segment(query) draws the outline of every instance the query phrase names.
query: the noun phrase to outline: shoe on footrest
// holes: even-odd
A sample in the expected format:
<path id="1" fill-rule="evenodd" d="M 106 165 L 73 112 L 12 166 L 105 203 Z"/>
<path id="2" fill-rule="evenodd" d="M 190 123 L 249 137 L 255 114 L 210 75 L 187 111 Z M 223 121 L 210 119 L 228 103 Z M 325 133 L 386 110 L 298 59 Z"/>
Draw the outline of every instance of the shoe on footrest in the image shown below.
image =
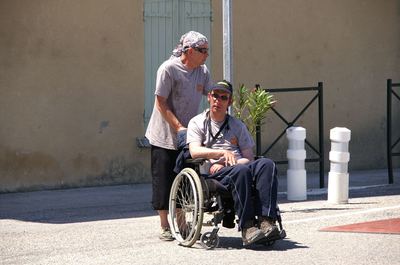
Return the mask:
<path id="1" fill-rule="evenodd" d="M 270 238 L 274 238 L 278 236 L 279 236 L 279 230 L 276 225 L 274 220 L 271 218 L 262 216 L 260 224 L 260 229 L 264 234 L 266 239 Z"/>
<path id="2" fill-rule="evenodd" d="M 258 228 L 252 225 L 253 221 L 247 221 L 242 231 L 242 237 L 243 245 L 245 246 L 256 242 L 264 238 L 265 237 L 263 232 Z"/>

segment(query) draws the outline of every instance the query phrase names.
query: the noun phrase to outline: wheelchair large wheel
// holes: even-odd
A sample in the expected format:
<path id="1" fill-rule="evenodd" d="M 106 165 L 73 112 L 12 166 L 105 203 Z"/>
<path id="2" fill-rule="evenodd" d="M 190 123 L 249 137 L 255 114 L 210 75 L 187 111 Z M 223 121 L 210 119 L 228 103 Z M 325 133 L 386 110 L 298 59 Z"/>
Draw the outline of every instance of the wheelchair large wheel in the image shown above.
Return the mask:
<path id="1" fill-rule="evenodd" d="M 203 218 L 203 206 L 204 202 L 203 191 L 201 184 L 201 181 L 197 173 L 192 168 L 184 168 L 176 177 L 172 185 L 169 203 L 169 221 L 172 234 L 179 243 L 181 245 L 189 247 L 193 245 L 199 237 L 201 230 Z"/>

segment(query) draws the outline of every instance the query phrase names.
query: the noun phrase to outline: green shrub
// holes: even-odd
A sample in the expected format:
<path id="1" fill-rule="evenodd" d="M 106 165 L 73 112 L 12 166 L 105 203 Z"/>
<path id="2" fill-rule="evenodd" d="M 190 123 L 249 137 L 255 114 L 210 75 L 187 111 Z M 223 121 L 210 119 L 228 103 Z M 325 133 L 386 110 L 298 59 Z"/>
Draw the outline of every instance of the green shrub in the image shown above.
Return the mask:
<path id="1" fill-rule="evenodd" d="M 263 120 L 265 119 L 267 111 L 275 104 L 274 96 L 257 85 L 255 89 L 248 90 L 243 83 L 238 90 L 234 92 L 233 111 L 235 116 L 240 119 L 245 123 L 253 138 L 255 138 L 256 129 L 256 125 L 259 124 L 260 126 L 264 123 Z"/>

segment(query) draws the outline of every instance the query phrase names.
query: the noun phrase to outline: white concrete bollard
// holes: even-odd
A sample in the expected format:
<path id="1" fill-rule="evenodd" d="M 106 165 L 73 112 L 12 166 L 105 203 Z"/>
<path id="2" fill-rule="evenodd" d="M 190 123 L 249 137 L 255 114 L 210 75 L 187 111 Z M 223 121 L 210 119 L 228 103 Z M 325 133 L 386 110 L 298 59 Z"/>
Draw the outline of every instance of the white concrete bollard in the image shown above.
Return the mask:
<path id="1" fill-rule="evenodd" d="M 307 200 L 307 186 L 305 164 L 306 152 L 304 148 L 304 143 L 306 136 L 306 129 L 301 127 L 291 127 L 286 130 L 286 135 L 289 141 L 288 145 L 287 156 L 288 160 L 287 181 L 287 200 Z"/>
<path id="2" fill-rule="evenodd" d="M 330 130 L 331 150 L 329 154 L 330 166 L 330 171 L 328 177 L 328 202 L 336 204 L 343 204 L 348 202 L 349 184 L 348 163 L 350 159 L 350 154 L 348 151 L 348 146 L 351 136 L 351 132 L 349 129 L 342 127 L 336 127 Z"/>

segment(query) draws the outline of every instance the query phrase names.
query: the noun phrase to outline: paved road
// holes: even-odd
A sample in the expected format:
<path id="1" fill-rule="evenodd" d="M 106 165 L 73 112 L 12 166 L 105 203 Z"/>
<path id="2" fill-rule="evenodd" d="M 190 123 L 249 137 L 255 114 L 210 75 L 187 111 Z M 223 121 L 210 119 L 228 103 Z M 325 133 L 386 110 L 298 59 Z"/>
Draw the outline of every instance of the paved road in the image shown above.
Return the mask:
<path id="1" fill-rule="evenodd" d="M 150 207 L 151 186 L 147 184 L 101 187 L 20 193 L 0 194 L 0 264 L 211 264 L 322 264 L 400 264 L 400 235 L 355 233 L 319 232 L 320 228 L 338 225 L 400 217 L 400 184 L 386 185 L 386 179 L 377 176 L 385 172 L 363 172 L 351 178 L 350 203 L 337 205 L 327 203 L 326 189 L 310 189 L 307 201 L 297 202 L 287 201 L 284 184 L 280 186 L 279 200 L 285 227 L 288 237 L 271 247 L 257 246 L 246 248 L 242 247 L 240 236 L 236 229 L 221 228 L 219 234 L 221 238 L 220 245 L 217 249 L 209 251 L 202 249 L 198 243 L 191 248 L 180 247 L 174 242 L 161 242 L 157 237 L 158 218 Z M 368 185 L 361 186 L 356 183 Z"/>

